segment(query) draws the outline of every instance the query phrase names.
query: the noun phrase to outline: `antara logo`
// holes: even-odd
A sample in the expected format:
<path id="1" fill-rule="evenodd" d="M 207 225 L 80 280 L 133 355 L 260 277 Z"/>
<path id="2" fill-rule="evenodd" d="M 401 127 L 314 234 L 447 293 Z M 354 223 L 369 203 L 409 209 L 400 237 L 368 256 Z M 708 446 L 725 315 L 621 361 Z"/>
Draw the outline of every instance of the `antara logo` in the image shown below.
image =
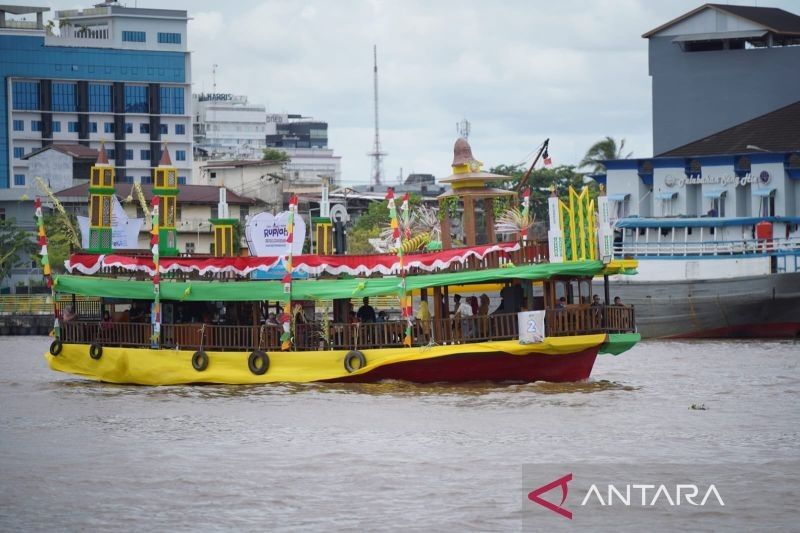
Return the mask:
<path id="1" fill-rule="evenodd" d="M 679 506 L 684 502 L 689 505 L 696 506 L 704 506 L 710 501 L 713 505 L 714 501 L 720 506 L 725 506 L 723 499 L 714 484 L 709 485 L 703 492 L 697 484 L 677 484 L 673 486 L 649 484 L 627 484 L 620 487 L 609 483 L 603 491 L 596 484 L 592 484 L 581 501 L 580 506 L 584 507 L 588 505 L 612 506 L 617 505 L 628 507 L 638 506 L 645 507 L 654 507 L 658 505 Z M 566 518 L 571 520 L 573 516 L 572 512 L 564 506 L 568 495 L 568 484 L 573 478 L 574 474 L 570 473 L 532 491 L 528 495 L 528 499 L 537 504 Z M 561 487 L 561 500 L 558 505 L 546 500 L 541 496 L 557 487 Z"/>
<path id="2" fill-rule="evenodd" d="M 573 477 L 572 472 L 564 476 L 538 488 L 528 494 L 528 498 L 532 501 L 571 520 L 573 513 L 562 506 L 566 500 L 568 493 L 568 483 Z M 562 496 L 560 504 L 556 505 L 539 497 L 544 493 L 548 492 L 558 486 L 560 486 L 562 491 Z"/>

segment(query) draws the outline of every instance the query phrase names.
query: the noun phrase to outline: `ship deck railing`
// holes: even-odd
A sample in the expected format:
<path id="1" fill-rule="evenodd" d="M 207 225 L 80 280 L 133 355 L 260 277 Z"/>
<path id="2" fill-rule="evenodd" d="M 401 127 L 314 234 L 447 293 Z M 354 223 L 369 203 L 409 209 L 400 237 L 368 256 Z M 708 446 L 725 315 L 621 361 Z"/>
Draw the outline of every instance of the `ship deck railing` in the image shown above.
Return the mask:
<path id="1" fill-rule="evenodd" d="M 222 351 L 280 350 L 282 327 L 274 324 L 252 325 L 191 324 L 162 324 L 160 342 L 161 348 L 172 349 Z M 334 323 L 312 322 L 295 324 L 293 349 L 299 351 L 327 349 L 345 350 L 402 347 L 407 323 L 398 319 L 385 322 L 367 323 Z M 412 328 L 412 346 L 421 346 L 432 344 L 447 345 L 518 339 L 518 313 L 507 313 L 466 317 L 455 316 L 415 321 Z M 634 308 L 630 306 L 596 306 L 576 305 L 560 309 L 548 309 L 545 315 L 545 332 L 547 336 L 563 336 L 635 332 Z M 62 341 L 66 343 L 85 344 L 97 343 L 105 346 L 150 347 L 153 330 L 151 323 L 121 322 L 104 322 L 96 320 L 74 320 L 65 323 L 61 329 Z"/>
<path id="2" fill-rule="evenodd" d="M 614 248 L 616 256 L 653 257 L 662 256 L 666 257 L 683 256 L 770 255 L 783 253 L 800 254 L 800 238 L 778 238 L 774 239 L 755 239 L 720 241 L 688 242 L 629 242 L 617 243 Z"/>

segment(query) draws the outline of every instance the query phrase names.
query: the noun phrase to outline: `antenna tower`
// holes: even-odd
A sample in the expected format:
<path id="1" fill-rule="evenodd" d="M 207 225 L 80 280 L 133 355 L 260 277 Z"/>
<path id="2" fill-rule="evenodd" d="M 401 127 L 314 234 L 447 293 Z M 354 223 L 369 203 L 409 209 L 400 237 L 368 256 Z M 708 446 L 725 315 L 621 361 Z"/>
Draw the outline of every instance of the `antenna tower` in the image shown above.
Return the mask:
<path id="1" fill-rule="evenodd" d="M 378 91 L 377 46 L 373 45 L 374 63 L 373 71 L 374 75 L 374 120 L 375 132 L 373 150 L 366 155 L 372 157 L 372 175 L 370 181 L 371 185 L 378 186 L 382 185 L 382 159 L 388 154 L 382 151 L 379 135 Z"/>

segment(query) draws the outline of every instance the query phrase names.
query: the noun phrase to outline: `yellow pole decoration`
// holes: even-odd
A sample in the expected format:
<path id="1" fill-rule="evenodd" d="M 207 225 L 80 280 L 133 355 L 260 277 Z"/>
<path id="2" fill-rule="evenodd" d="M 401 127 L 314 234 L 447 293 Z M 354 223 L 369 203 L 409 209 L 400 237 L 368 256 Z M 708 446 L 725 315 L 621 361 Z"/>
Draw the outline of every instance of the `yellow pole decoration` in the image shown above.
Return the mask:
<path id="1" fill-rule="evenodd" d="M 58 309 L 56 305 L 56 295 L 52 278 L 45 231 L 41 199 L 37 196 L 34 203 L 35 209 L 36 222 L 38 229 L 38 243 L 41 247 L 40 251 L 42 268 L 47 288 L 51 290 L 51 296 L 54 307 L 54 322 L 53 333 L 56 339 L 60 339 L 60 325 L 59 320 L 60 318 Z"/>
<path id="2" fill-rule="evenodd" d="M 37 186 L 50 201 L 61 216 L 61 220 L 64 226 L 66 235 L 71 244 L 75 246 L 75 248 L 81 248 L 81 243 L 76 231 L 72 225 L 68 214 L 59 200 L 41 177 L 35 177 L 35 181 Z"/>

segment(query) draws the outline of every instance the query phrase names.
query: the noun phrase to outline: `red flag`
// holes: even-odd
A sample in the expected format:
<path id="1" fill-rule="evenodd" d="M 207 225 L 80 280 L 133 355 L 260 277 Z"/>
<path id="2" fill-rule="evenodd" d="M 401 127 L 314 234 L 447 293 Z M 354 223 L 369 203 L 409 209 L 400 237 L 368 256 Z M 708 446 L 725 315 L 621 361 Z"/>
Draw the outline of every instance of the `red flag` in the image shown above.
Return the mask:
<path id="1" fill-rule="evenodd" d="M 543 154 L 543 162 L 545 167 L 548 167 L 552 165 L 552 161 L 547 150 Z"/>
<path id="2" fill-rule="evenodd" d="M 38 208 L 42 206 L 41 200 L 39 196 L 38 195 L 35 199 L 34 206 L 36 208 Z"/>
<path id="3" fill-rule="evenodd" d="M 287 272 L 287 273 L 284 274 L 282 281 L 284 283 L 291 283 L 292 279 L 291 274 Z"/>
<path id="4" fill-rule="evenodd" d="M 387 190 L 387 192 L 385 198 L 387 200 L 393 199 L 394 197 L 394 193 L 393 188 L 389 187 Z"/>
<path id="5" fill-rule="evenodd" d="M 160 201 L 159 198 L 159 196 L 153 196 L 151 203 L 152 206 L 158 206 Z"/>

